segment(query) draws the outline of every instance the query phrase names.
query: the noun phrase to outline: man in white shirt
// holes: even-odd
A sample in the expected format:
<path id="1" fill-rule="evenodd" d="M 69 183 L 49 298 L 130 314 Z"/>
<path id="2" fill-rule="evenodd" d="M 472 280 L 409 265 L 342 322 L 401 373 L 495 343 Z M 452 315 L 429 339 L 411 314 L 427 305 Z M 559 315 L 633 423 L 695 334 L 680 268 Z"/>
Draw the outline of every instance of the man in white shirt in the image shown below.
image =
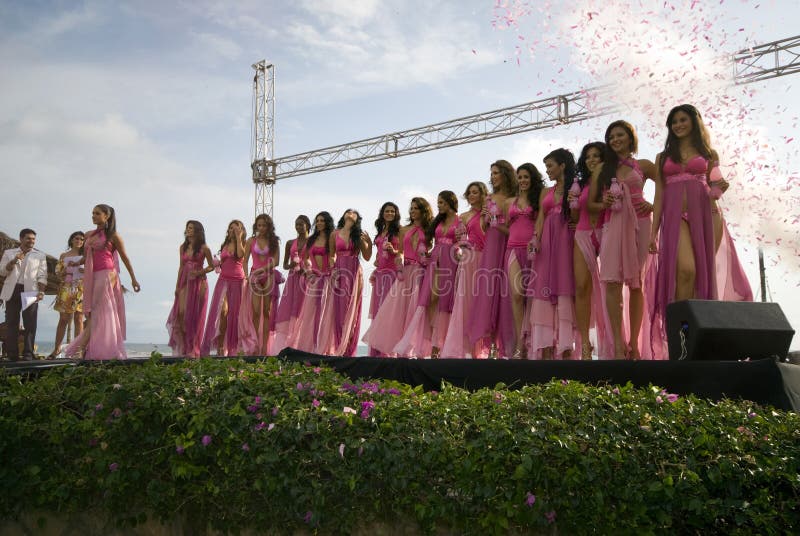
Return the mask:
<path id="1" fill-rule="evenodd" d="M 27 228 L 20 231 L 20 247 L 6 250 L 0 260 L 0 275 L 5 275 L 5 281 L 0 292 L 0 302 L 5 303 L 5 319 L 8 337 L 4 343 L 8 357 L 12 360 L 19 360 L 18 346 L 20 313 L 25 330 L 23 360 L 30 360 L 34 358 L 34 346 L 37 323 L 38 302 L 43 299 L 47 283 L 47 264 L 45 254 L 35 249 L 36 232 Z M 36 301 L 23 311 L 22 292 L 37 292 Z"/>

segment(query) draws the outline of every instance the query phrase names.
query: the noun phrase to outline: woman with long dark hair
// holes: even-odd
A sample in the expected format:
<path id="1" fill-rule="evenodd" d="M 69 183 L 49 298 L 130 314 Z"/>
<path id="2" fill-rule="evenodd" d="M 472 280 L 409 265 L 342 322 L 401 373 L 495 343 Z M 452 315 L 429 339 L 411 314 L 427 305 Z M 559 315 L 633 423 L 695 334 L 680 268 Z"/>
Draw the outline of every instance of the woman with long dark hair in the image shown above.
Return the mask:
<path id="1" fill-rule="evenodd" d="M 490 179 L 492 192 L 482 211 L 482 223 L 486 233 L 486 243 L 477 275 L 477 297 L 470 315 L 468 330 L 472 344 L 482 343 L 491 348 L 489 357 L 497 357 L 498 341 L 497 333 L 501 296 L 504 285 L 505 272 L 503 269 L 508 231 L 503 210 L 506 200 L 517 195 L 517 178 L 515 169 L 508 161 L 499 160 L 490 165 Z"/>
<path id="2" fill-rule="evenodd" d="M 61 346 L 68 327 L 72 323 L 74 327 L 74 334 L 77 338 L 83 331 L 83 274 L 85 234 L 79 230 L 71 234 L 68 239 L 68 250 L 62 253 L 56 266 L 56 273 L 61 280 L 53 307 L 59 314 L 59 319 L 56 331 L 54 350 L 48 355 L 48 359 L 53 359 L 61 353 Z"/>
<path id="3" fill-rule="evenodd" d="M 551 152 L 543 159 L 548 177 L 555 182 L 554 186 L 542 190 L 535 230 L 536 240 L 533 245 L 536 254 L 533 264 L 533 276 L 528 287 L 529 297 L 530 345 L 528 359 L 572 359 L 575 339 L 573 254 L 574 233 L 567 195 L 576 177 L 574 156 L 567 149 L 561 148 Z"/>
<path id="4" fill-rule="evenodd" d="M 275 339 L 276 315 L 280 293 L 279 285 L 283 283 L 284 278 L 277 268 L 280 260 L 279 239 L 276 235 L 272 218 L 266 214 L 259 214 L 255 219 L 253 226 L 253 236 L 249 238 L 245 245 L 245 256 L 243 262 L 247 283 L 245 287 L 245 305 L 240 315 L 240 331 L 241 345 L 244 352 L 250 355 L 269 355 L 274 351 L 273 347 Z M 253 262 L 248 271 L 249 261 Z"/>
<path id="5" fill-rule="evenodd" d="M 368 234 L 361 229 L 362 216 L 355 209 L 347 209 L 339 220 L 336 231 L 330 239 L 330 248 L 335 252 L 334 269 L 331 281 L 331 287 L 333 294 L 334 334 L 335 348 L 332 355 L 355 356 L 360 330 L 362 302 L 363 276 L 359 255 L 369 262 L 372 254 L 372 242 Z"/>
<path id="6" fill-rule="evenodd" d="M 331 245 L 331 240 L 335 232 L 333 219 L 328 212 L 324 211 L 317 214 L 314 219 L 314 231 L 307 241 L 300 260 L 303 267 L 303 274 L 306 279 L 305 294 L 295 328 L 287 340 L 287 345 L 300 350 L 326 355 L 334 355 L 335 347 L 334 335 L 333 298 L 331 287 L 331 272 L 333 267 L 335 251 Z"/>
<path id="7" fill-rule="evenodd" d="M 242 350 L 239 332 L 239 318 L 246 281 L 243 265 L 245 253 L 245 227 L 241 221 L 235 219 L 229 223 L 225 239 L 221 245 L 219 255 L 220 271 L 211 302 L 200 355 L 209 355 L 213 343 L 217 356 L 235 355 Z"/>
<path id="8" fill-rule="evenodd" d="M 387 202 L 382 205 L 375 223 L 377 233 L 374 240 L 376 251 L 375 269 L 370 277 L 370 281 L 372 285 L 372 293 L 370 303 L 369 318 L 373 319 L 387 296 L 402 266 L 396 262 L 400 259 L 400 216 L 398 206 L 391 202 Z M 370 347 L 368 355 L 376 357 L 385 355 L 377 349 Z"/>
<path id="9" fill-rule="evenodd" d="M 597 191 L 600 172 L 603 168 L 603 160 L 606 149 L 605 143 L 597 141 L 584 145 L 577 163 L 579 194 L 573 188 L 568 195 L 573 220 L 577 221 L 575 233 L 573 257 L 573 269 L 575 280 L 575 314 L 582 360 L 591 360 L 595 348 L 590 339 L 590 329 L 594 327 L 597 347 L 597 354 L 600 359 L 611 359 L 614 355 L 614 347 L 613 336 L 609 328 L 608 313 L 605 303 L 605 292 L 599 278 L 599 266 L 597 258 L 600 248 L 605 205 L 591 196 L 592 190 Z"/>
<path id="10" fill-rule="evenodd" d="M 421 357 L 428 355 L 437 359 L 445 337 L 454 300 L 454 291 L 457 262 L 454 252 L 455 244 L 455 230 L 458 219 L 458 199 L 454 192 L 445 190 L 439 193 L 437 201 L 438 213 L 426 231 L 426 242 L 434 244 L 421 288 L 413 317 L 403 337 L 395 347 L 394 352 L 399 355 Z"/>
<path id="11" fill-rule="evenodd" d="M 175 299 L 166 324 L 169 335 L 169 344 L 173 356 L 199 357 L 204 331 L 204 324 L 208 301 L 208 286 L 206 274 L 214 269 L 212 254 L 206 243 L 204 227 L 199 221 L 189 220 L 186 224 L 184 234 L 185 239 L 179 248 L 179 267 L 175 291 Z"/>
<path id="12" fill-rule="evenodd" d="M 122 239 L 116 228 L 116 218 L 114 208 L 106 204 L 99 204 L 92 209 L 92 221 L 96 228 L 86 234 L 84 249 L 85 262 L 83 311 L 87 321 L 81 336 L 75 338 L 65 351 L 67 357 L 80 356 L 88 360 L 123 359 L 127 357 L 124 343 L 126 336 L 126 328 L 123 289 L 119 277 L 119 259 L 123 262 L 131 278 L 131 286 L 135 292 L 140 292 L 140 286 L 135 276 Z"/>
<path id="13" fill-rule="evenodd" d="M 302 255 L 305 250 L 311 225 L 309 218 L 304 215 L 299 215 L 295 220 L 296 238 L 286 242 L 283 268 L 289 272 L 284 285 L 283 294 L 277 309 L 276 320 L 274 350 L 279 351 L 287 346 L 287 341 L 295 329 L 297 320 L 300 314 L 305 292 L 306 279 L 303 275 Z"/>
<path id="14" fill-rule="evenodd" d="M 422 197 L 413 197 L 410 203 L 408 224 L 401 228 L 399 238 L 403 260 L 403 268 L 389 291 L 388 297 L 384 300 L 362 340 L 372 348 L 389 357 L 398 356 L 394 349 L 409 327 L 415 311 L 427 261 L 428 244 L 425 237 L 425 231 L 431 224 L 433 216 L 430 204 Z"/>
<path id="15" fill-rule="evenodd" d="M 518 195 L 507 200 L 503 208 L 509 231 L 509 235 L 503 267 L 506 273 L 505 288 L 501 299 L 498 328 L 501 355 L 518 359 L 527 358 L 527 350 L 525 339 L 528 330 L 523 321 L 525 314 L 527 298 L 527 287 L 533 275 L 528 248 L 535 231 L 535 224 L 539 211 L 539 201 L 544 185 L 541 172 L 531 163 L 526 163 L 517 168 Z"/>
<path id="16" fill-rule="evenodd" d="M 455 231 L 456 243 L 454 253 L 458 262 L 455 281 L 455 295 L 447 333 L 440 351 L 441 357 L 456 358 L 474 358 L 487 357 L 488 351 L 480 342 L 473 344 L 469 336 L 469 315 L 477 296 L 476 275 L 485 245 L 485 232 L 481 224 L 481 215 L 488 193 L 486 185 L 479 181 L 473 181 L 468 186 L 462 197 L 469 203 L 469 210 L 461 214 Z"/>
<path id="17" fill-rule="evenodd" d="M 600 252 L 600 280 L 605 284 L 607 309 L 614 342 L 614 357 L 637 360 L 642 358 L 651 359 L 661 354 L 660 349 L 653 346 L 648 325 L 643 328 L 643 315 L 646 305 L 644 292 L 651 224 L 652 205 L 643 198 L 643 190 L 646 179 L 656 177 L 655 165 L 648 160 L 632 158 L 638 152 L 638 139 L 632 125 L 620 119 L 611 123 L 606 129 L 605 138 L 607 149 L 596 192 L 590 192 L 590 196 L 597 201 L 602 200 L 606 209 Z M 623 285 L 629 288 L 627 323 L 623 321 Z M 628 336 L 627 344 L 625 340 L 626 331 Z"/>

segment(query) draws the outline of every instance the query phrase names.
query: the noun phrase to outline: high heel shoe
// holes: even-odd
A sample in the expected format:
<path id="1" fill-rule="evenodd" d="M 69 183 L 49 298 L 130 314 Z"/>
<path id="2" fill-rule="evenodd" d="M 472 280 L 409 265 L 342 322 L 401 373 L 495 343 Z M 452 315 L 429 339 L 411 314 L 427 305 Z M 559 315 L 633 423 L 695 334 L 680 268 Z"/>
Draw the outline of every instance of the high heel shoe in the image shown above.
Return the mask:
<path id="1" fill-rule="evenodd" d="M 57 358 L 62 352 L 61 347 L 54 349 L 51 353 L 47 355 L 45 359 L 49 360 L 53 360 Z"/>
<path id="2" fill-rule="evenodd" d="M 492 343 L 490 347 L 488 358 L 491 359 L 497 359 L 498 355 L 498 350 L 496 344 Z"/>
<path id="3" fill-rule="evenodd" d="M 594 347 L 589 343 L 583 343 L 582 346 L 581 360 L 588 361 L 592 361 L 592 354 Z"/>
<path id="4" fill-rule="evenodd" d="M 519 360 L 528 358 L 527 357 L 527 350 L 523 347 L 519 347 L 513 352 L 512 357 L 512 359 Z"/>

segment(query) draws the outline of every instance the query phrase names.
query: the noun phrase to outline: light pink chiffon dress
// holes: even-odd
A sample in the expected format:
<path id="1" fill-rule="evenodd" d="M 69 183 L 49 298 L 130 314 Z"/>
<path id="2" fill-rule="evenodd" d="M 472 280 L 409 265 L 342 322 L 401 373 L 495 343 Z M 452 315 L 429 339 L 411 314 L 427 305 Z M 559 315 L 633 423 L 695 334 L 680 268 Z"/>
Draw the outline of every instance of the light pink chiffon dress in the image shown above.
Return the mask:
<path id="1" fill-rule="evenodd" d="M 217 351 L 219 357 L 236 355 L 242 350 L 240 342 L 239 329 L 239 317 L 242 305 L 246 282 L 241 258 L 237 257 L 229 252 L 227 246 L 220 252 L 220 266 L 221 270 L 212 297 L 200 354 L 206 356 L 211 355 L 212 348 Z M 220 333 L 221 321 L 227 306 L 226 323 L 224 333 Z"/>
<path id="2" fill-rule="evenodd" d="M 304 259 L 308 259 L 310 263 L 310 269 L 306 276 L 307 280 L 303 302 L 294 332 L 290 334 L 287 345 L 300 350 L 325 355 L 335 355 L 336 346 L 334 339 L 334 314 L 333 293 L 331 287 L 331 273 L 330 258 L 325 246 L 310 246 L 303 255 Z"/>
<path id="3" fill-rule="evenodd" d="M 387 235 L 377 235 L 374 240 L 377 258 L 377 265 L 370 279 L 372 286 L 369 314 L 370 320 L 374 319 L 378 311 L 390 292 L 397 278 L 398 271 L 396 263 L 396 254 L 389 253 L 386 248 L 389 242 L 397 252 L 399 249 L 399 238 L 395 235 L 390 241 Z M 370 346 L 368 355 L 372 357 L 387 357 L 384 353 Z"/>

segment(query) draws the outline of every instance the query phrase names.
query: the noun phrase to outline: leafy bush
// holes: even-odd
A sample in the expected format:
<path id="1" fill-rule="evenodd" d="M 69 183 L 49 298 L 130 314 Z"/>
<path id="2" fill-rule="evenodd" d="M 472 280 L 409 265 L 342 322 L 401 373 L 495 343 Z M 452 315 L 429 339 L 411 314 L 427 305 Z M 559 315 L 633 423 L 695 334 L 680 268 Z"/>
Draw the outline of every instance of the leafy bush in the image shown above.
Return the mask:
<path id="1" fill-rule="evenodd" d="M 334 534 L 393 520 L 414 519 L 422 532 L 446 530 L 475 534 L 519 532 L 602 533 L 796 533 L 800 528 L 800 417 L 731 400 L 715 404 L 692 397 L 677 397 L 656 388 L 596 387 L 559 380 L 511 391 L 501 386 L 472 393 L 445 385 L 439 394 L 388 382 L 353 383 L 329 369 L 267 359 L 254 365 L 235 360 L 200 360 L 165 366 L 154 359 L 143 366 L 100 365 L 57 369 L 27 383 L 15 376 L 0 376 L 0 518 L 9 519 L 33 512 L 54 511 L 66 516 L 92 510 L 121 527 L 135 526 L 149 518 L 168 523 L 179 517 L 199 533 L 207 528 L 235 532 L 252 528 L 281 533 L 305 529 Z"/>

